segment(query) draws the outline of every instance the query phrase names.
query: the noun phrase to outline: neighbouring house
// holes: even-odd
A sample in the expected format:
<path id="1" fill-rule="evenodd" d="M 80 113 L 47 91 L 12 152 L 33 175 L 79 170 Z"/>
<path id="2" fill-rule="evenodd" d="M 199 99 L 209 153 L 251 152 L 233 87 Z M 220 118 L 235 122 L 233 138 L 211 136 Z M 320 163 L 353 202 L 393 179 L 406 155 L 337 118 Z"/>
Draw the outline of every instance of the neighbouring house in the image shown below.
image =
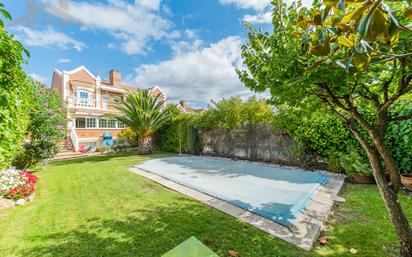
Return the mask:
<path id="1" fill-rule="evenodd" d="M 115 142 L 121 131 L 125 129 L 125 124 L 113 118 L 120 113 L 116 108 L 116 105 L 121 103 L 127 93 L 138 90 L 149 90 L 153 96 L 159 96 L 160 99 L 166 99 L 166 95 L 158 86 L 148 89 L 144 89 L 133 87 L 123 84 L 120 71 L 111 70 L 109 74 L 109 80 L 104 80 L 93 74 L 83 66 L 81 66 L 70 71 L 62 71 L 55 69 L 53 73 L 51 89 L 60 93 L 67 105 L 67 138 L 72 142 L 74 150 L 78 151 L 79 145 L 92 146 L 99 146 L 103 139 L 103 134 L 107 132 L 111 133 Z"/>
<path id="2" fill-rule="evenodd" d="M 204 109 L 198 109 L 189 107 L 187 101 L 182 100 L 175 106 L 184 113 L 195 114 L 203 112 Z"/>

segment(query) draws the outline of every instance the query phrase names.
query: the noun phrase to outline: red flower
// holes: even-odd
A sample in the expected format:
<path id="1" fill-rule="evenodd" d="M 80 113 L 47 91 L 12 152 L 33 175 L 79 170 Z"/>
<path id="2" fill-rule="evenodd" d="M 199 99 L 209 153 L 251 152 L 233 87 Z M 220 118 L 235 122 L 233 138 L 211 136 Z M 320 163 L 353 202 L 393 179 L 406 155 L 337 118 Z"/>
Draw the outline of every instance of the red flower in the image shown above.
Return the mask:
<path id="1" fill-rule="evenodd" d="M 20 178 L 24 183 L 16 187 L 10 189 L 8 193 L 8 198 L 14 199 L 15 200 L 28 197 L 29 196 L 33 193 L 35 192 L 35 183 L 37 182 L 38 178 L 38 177 L 30 173 L 23 169 L 20 173 Z"/>
<path id="2" fill-rule="evenodd" d="M 40 94 L 44 94 L 46 92 L 44 90 L 40 90 L 39 92 Z"/>

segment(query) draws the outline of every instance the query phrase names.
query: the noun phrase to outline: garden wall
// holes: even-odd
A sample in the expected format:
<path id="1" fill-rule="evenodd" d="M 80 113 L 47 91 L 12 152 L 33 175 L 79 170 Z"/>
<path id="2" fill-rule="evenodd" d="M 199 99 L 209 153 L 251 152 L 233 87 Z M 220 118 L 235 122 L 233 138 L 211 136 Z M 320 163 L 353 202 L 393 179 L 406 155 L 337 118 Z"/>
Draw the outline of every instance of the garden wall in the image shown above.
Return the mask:
<path id="1" fill-rule="evenodd" d="M 243 159 L 254 161 L 260 161 L 284 164 L 295 166 L 303 166 L 303 161 L 298 150 L 299 147 L 292 137 L 282 131 L 276 130 L 267 125 L 255 125 L 249 126 L 238 127 L 234 129 L 201 129 L 199 133 L 201 148 L 201 154 L 208 155 L 225 157 Z"/>

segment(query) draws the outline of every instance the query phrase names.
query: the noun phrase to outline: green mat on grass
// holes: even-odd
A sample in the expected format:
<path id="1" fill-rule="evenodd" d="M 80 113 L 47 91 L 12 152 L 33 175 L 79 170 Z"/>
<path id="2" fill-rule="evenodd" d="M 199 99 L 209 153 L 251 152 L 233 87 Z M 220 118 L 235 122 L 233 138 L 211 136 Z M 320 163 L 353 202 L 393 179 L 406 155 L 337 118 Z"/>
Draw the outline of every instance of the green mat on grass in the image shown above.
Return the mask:
<path id="1" fill-rule="evenodd" d="M 185 241 L 168 252 L 164 255 L 161 257 L 219 257 L 215 253 L 208 248 L 198 240 L 194 237 L 191 237 Z"/>

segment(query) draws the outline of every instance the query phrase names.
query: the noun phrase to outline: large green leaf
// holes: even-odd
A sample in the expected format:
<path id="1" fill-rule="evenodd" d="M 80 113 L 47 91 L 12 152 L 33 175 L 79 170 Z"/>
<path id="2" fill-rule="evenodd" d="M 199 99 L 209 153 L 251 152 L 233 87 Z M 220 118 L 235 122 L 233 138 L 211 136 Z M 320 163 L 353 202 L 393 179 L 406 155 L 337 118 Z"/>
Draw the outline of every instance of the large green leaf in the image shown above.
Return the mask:
<path id="1" fill-rule="evenodd" d="M 357 70 L 363 71 L 367 70 L 368 62 L 369 64 L 370 59 L 369 55 L 364 53 L 355 53 L 354 58 L 355 66 Z"/>
<path id="2" fill-rule="evenodd" d="M 371 5 L 370 1 L 367 1 L 365 4 L 358 8 L 350 12 L 342 17 L 341 22 L 344 23 L 348 23 L 352 21 L 359 21 L 363 16 L 370 5 Z"/>
<path id="3" fill-rule="evenodd" d="M 377 39 L 383 43 L 389 43 L 390 38 L 389 33 L 389 29 L 390 25 L 388 17 L 380 10 L 376 9 L 372 14 L 369 19 L 369 22 L 368 20 L 369 25 L 366 29 L 363 39 L 367 41 L 373 41 Z"/>
<path id="4" fill-rule="evenodd" d="M 355 44 L 355 37 L 352 33 L 350 37 L 349 38 L 349 39 L 343 36 L 339 36 L 338 39 L 339 44 L 340 44 L 347 47 L 352 48 Z"/>
<path id="5" fill-rule="evenodd" d="M 0 9 L 0 13 L 6 18 L 10 20 L 12 19 L 11 15 L 5 10 L 4 9 Z"/>

